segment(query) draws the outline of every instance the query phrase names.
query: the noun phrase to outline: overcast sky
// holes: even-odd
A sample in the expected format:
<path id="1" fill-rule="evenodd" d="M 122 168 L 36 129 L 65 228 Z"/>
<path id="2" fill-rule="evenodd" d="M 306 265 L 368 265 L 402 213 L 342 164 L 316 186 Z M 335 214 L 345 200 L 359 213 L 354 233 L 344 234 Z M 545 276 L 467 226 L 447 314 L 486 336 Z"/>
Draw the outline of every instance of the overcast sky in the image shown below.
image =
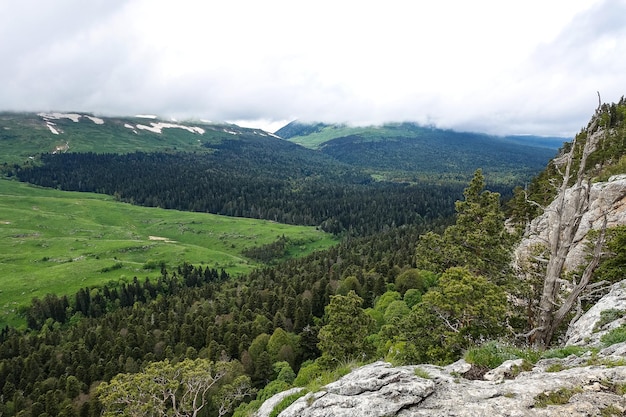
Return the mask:
<path id="1" fill-rule="evenodd" d="M 501 134 L 531 134 L 572 136 L 587 123 L 597 105 L 597 90 L 604 102 L 616 102 L 626 93 L 626 0 L 536 0 L 514 1 L 490 0 L 385 1 L 205 0 L 0 0 L 0 110 L 93 112 L 99 115 L 155 114 L 165 118 L 229 121 L 274 130 L 291 120 L 376 124 L 387 121 L 413 121 L 441 127 Z"/>

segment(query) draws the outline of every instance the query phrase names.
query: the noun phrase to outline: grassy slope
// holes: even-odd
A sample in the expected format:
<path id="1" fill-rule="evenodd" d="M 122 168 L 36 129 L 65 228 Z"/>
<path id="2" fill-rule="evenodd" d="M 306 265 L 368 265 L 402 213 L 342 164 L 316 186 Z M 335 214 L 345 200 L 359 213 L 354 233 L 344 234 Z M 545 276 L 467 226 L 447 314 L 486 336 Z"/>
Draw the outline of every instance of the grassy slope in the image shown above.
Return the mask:
<path id="1" fill-rule="evenodd" d="M 365 127 L 350 127 L 342 125 L 330 125 L 324 127 L 313 133 L 302 136 L 296 136 L 286 139 L 292 142 L 311 149 L 319 149 L 324 143 L 337 138 L 352 135 L 367 135 L 377 131 L 382 132 L 381 128 Z M 388 138 L 395 136 L 394 132 L 385 132 L 385 137 Z"/>
<path id="2" fill-rule="evenodd" d="M 558 149 L 567 138 L 529 136 L 513 136 L 501 137 L 443 130 L 435 128 L 423 127 L 410 123 L 392 123 L 380 126 L 373 126 L 353 127 L 345 125 L 299 125 L 295 122 L 293 126 L 287 126 L 276 132 L 280 136 L 284 131 L 287 140 L 311 149 L 318 149 L 328 142 L 338 138 L 357 135 L 365 142 L 373 142 L 399 138 L 423 137 L 428 138 L 449 134 L 453 136 L 465 135 L 474 136 L 483 136 L 495 142 L 515 143 L 519 145 L 542 147 L 552 149 Z"/>
<path id="3" fill-rule="evenodd" d="M 241 255 L 243 249 L 270 243 L 283 235 L 302 243 L 289 249 L 290 256 L 301 256 L 336 243 L 332 237 L 309 227 L 291 226 L 265 221 L 133 206 L 114 201 L 111 197 L 97 194 L 63 192 L 35 187 L 12 181 L 0 180 L 0 307 L 0 326 L 20 323 L 15 313 L 20 306 L 27 305 L 34 296 L 40 297 L 48 293 L 70 294 L 82 287 L 134 277 L 159 276 L 159 267 L 145 269 L 146 264 L 164 262 L 171 266 L 186 262 L 224 269 L 233 274 L 246 272 L 259 265 Z M 168 241 L 150 239 L 150 236 L 169 239 Z"/>
<path id="4" fill-rule="evenodd" d="M 70 152 L 123 153 L 138 151 L 153 151 L 170 149 L 195 152 L 210 152 L 208 148 L 202 146 L 204 142 L 218 143 L 223 140 L 237 138 L 228 130 L 251 134 L 260 134 L 262 131 L 227 125 L 220 125 L 197 122 L 182 122 L 177 124 L 193 127 L 199 127 L 205 130 L 204 134 L 195 133 L 179 128 L 166 128 L 159 133 L 138 129 L 130 129 L 124 125 L 135 126 L 139 124 L 150 126 L 150 123 L 159 121 L 142 118 L 104 118 L 104 125 L 97 124 L 82 116 L 77 123 L 67 118 L 51 120 L 59 134 L 52 133 L 43 118 L 32 113 L 0 113 L 0 162 L 20 163 L 37 154 L 52 152 L 58 147 L 68 146 Z"/>
<path id="5" fill-rule="evenodd" d="M 562 144 L 562 139 L 530 136 L 518 137 L 499 137 L 476 133 L 459 132 L 421 126 L 411 123 L 392 123 L 380 126 L 352 127 L 343 125 L 301 124 L 294 122 L 275 132 L 290 141 L 321 152 L 338 161 L 367 170 L 375 179 L 394 181 L 427 181 L 453 183 L 467 183 L 477 168 L 482 168 L 490 187 L 496 186 L 510 189 L 529 180 L 556 152 L 556 148 Z"/>

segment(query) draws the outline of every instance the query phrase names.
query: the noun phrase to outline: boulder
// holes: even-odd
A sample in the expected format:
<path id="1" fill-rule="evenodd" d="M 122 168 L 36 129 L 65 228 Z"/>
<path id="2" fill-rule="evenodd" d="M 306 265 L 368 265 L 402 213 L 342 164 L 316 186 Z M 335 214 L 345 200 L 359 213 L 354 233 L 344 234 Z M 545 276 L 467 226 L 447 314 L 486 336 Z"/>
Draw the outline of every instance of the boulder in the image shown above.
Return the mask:
<path id="1" fill-rule="evenodd" d="M 360 416 L 379 417 L 396 415 L 402 409 L 419 403 L 433 392 L 435 384 L 432 380 L 421 378 L 415 374 L 415 367 L 392 367 L 390 363 L 376 362 L 354 371 L 335 382 L 327 385 L 319 392 L 307 394 L 297 400 L 280 414 L 281 417 L 320 417 L 324 416 L 347 417 Z M 258 417 L 265 417 L 270 414 L 259 414 Z"/>
<path id="2" fill-rule="evenodd" d="M 515 374 L 519 372 L 522 367 L 524 362 L 523 359 L 516 359 L 514 360 L 508 360 L 503 363 L 498 367 L 485 373 L 483 379 L 490 381 L 501 381 L 505 379 L 510 378 Z"/>
<path id="3" fill-rule="evenodd" d="M 279 393 L 273 396 L 264 402 L 260 408 L 259 408 L 255 414 L 255 416 L 259 417 L 264 416 L 269 416 L 273 409 L 277 405 L 285 398 L 291 395 L 303 390 L 303 388 L 296 387 Z"/>

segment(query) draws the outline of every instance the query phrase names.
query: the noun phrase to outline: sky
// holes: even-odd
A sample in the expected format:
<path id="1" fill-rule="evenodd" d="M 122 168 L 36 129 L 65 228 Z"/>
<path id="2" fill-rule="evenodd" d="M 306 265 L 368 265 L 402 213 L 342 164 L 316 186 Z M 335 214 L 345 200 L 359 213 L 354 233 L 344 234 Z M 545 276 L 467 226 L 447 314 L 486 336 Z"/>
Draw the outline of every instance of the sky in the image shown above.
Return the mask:
<path id="1" fill-rule="evenodd" d="M 626 0 L 437 0 L 331 1 L 261 0 L 0 0 L 0 111 L 78 111 L 103 116 L 157 115 L 165 119 L 226 121 L 273 131 L 293 120 L 364 125 L 409 121 L 459 130 L 499 134 L 528 134 L 571 137 L 586 125 L 598 104 L 598 92 L 603 102 L 616 102 L 626 94 Z"/>

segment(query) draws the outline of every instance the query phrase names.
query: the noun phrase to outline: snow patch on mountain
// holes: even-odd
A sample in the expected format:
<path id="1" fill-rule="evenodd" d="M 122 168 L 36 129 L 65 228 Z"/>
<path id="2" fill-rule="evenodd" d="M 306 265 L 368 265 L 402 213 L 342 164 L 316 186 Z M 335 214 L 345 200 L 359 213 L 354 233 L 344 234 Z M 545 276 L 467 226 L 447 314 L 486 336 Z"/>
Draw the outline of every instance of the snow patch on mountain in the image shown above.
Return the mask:
<path id="1" fill-rule="evenodd" d="M 54 120 L 66 118 L 71 120 L 74 122 L 79 122 L 79 120 L 81 116 L 80 114 L 72 113 L 64 113 L 54 112 L 52 113 L 38 113 L 38 116 L 42 117 L 45 120 Z"/>
<path id="2" fill-rule="evenodd" d="M 103 124 L 104 124 L 104 120 L 93 116 L 85 115 L 84 117 L 88 118 L 89 119 L 96 124 L 100 125 Z"/>
<path id="3" fill-rule="evenodd" d="M 178 128 L 186 130 L 192 133 L 200 134 L 204 134 L 206 132 L 203 128 L 192 126 L 186 126 L 178 124 L 160 122 L 156 123 L 151 121 L 150 126 L 140 124 L 134 125 L 137 129 L 150 131 L 156 133 L 162 133 L 162 129 L 167 128 Z M 125 127 L 133 127 L 129 125 L 125 125 Z"/>
<path id="4" fill-rule="evenodd" d="M 82 116 L 90 120 L 94 123 L 99 125 L 104 124 L 104 120 L 100 118 L 94 116 L 88 115 L 83 115 L 75 113 L 63 113 L 57 112 L 47 113 L 43 112 L 38 114 L 38 116 L 42 117 L 47 123 L 49 125 L 51 124 L 50 120 L 57 120 L 66 118 L 71 120 L 77 124 Z M 58 134 L 58 132 L 54 134 Z"/>
<path id="5" fill-rule="evenodd" d="M 50 122 L 47 122 L 46 125 L 53 134 L 58 135 L 60 134 L 58 130 L 54 127 L 54 123 Z"/>
<path id="6" fill-rule="evenodd" d="M 133 130 L 134 133 L 137 134 L 138 134 L 138 133 L 134 126 L 130 124 L 127 123 L 123 125 L 125 126 L 123 127 Z"/>

